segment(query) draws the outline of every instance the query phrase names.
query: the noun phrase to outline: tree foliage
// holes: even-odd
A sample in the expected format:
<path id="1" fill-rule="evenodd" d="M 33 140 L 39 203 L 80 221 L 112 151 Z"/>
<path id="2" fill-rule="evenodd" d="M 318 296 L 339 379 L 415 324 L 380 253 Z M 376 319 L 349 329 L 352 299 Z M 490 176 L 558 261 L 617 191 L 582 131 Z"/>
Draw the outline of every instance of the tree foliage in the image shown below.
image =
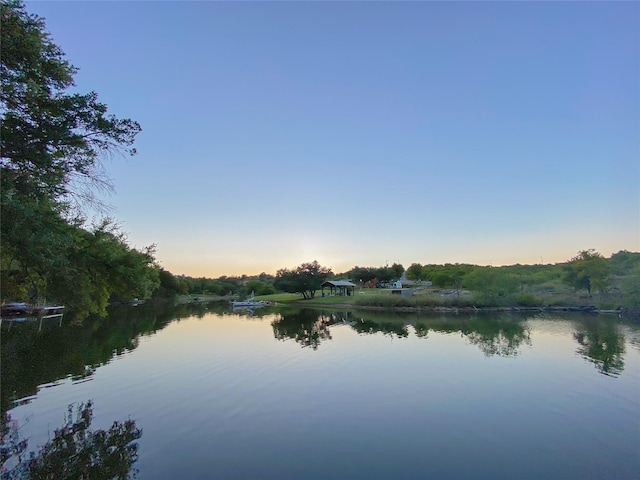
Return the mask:
<path id="1" fill-rule="evenodd" d="M 407 270 L 407 278 L 414 280 L 430 280 L 435 287 L 442 288 L 453 287 L 459 290 L 462 284 L 462 280 L 468 273 L 474 269 L 473 265 L 459 264 L 429 265 L 422 265 L 418 263 L 413 263 Z"/>
<path id="2" fill-rule="evenodd" d="M 2 298 L 35 301 L 45 298 L 90 312 L 103 313 L 108 299 L 114 295 L 125 299 L 135 297 L 148 298 L 160 282 L 153 256 L 153 246 L 138 250 L 128 246 L 125 236 L 113 228 L 114 222 L 106 220 L 86 229 L 79 208 L 87 202 L 97 203 L 95 192 L 111 186 L 100 161 L 105 155 L 135 153 L 132 145 L 140 127 L 137 122 L 107 114 L 107 107 L 98 101 L 96 93 L 69 93 L 77 70 L 65 59 L 62 51 L 52 40 L 45 28 L 44 20 L 27 12 L 22 1 L 1 0 L 0 111 L 2 121 L 0 135 L 0 193 L 2 221 L 0 225 Z"/>
<path id="3" fill-rule="evenodd" d="M 611 274 L 621 276 L 628 275 L 637 270 L 640 266 L 640 253 L 621 250 L 611 256 L 609 263 L 611 271 Z"/>
<path id="4" fill-rule="evenodd" d="M 115 297 L 125 301 L 135 298 L 148 298 L 159 285 L 159 272 L 155 263 L 153 245 L 141 250 L 130 247 L 125 237 L 111 220 L 105 220 L 87 229 L 67 222 L 53 211 L 44 209 L 38 215 L 26 216 L 11 222 L 3 218 L 2 283 L 2 293 L 4 298 L 20 298 L 33 302 L 45 298 L 49 298 L 81 312 L 104 314 L 109 299 Z"/>
<path id="5" fill-rule="evenodd" d="M 627 275 L 622 282 L 621 286 L 621 290 L 624 295 L 631 300 L 627 303 L 629 307 L 640 308 L 640 265 L 636 265 Z"/>
<path id="6" fill-rule="evenodd" d="M 378 274 L 378 269 L 373 267 L 365 267 L 355 266 L 349 271 L 347 275 L 352 279 L 359 282 L 366 283 L 371 281 L 377 278 Z"/>
<path id="7" fill-rule="evenodd" d="M 470 273 L 465 276 L 464 281 L 465 286 L 475 291 L 478 303 L 482 305 L 503 305 L 509 301 L 509 295 L 518 290 L 518 283 L 509 273 L 501 272 L 499 268 L 489 267 L 475 267 Z"/>
<path id="8" fill-rule="evenodd" d="M 63 52 L 52 40 L 45 28 L 44 20 L 35 15 L 28 14 L 21 2 L 3 0 L 1 7 L 2 22 L 1 37 L 0 100 L 2 107 L 1 148 L 2 186 L 3 194 L 34 200 L 45 198 L 91 200 L 93 191 L 91 186 L 108 187 L 110 182 L 104 177 L 100 160 L 104 154 L 119 152 L 134 154 L 133 143 L 140 127 L 138 123 L 129 119 L 119 119 L 107 113 L 107 106 L 97 101 L 97 93 L 79 94 L 66 92 L 74 83 L 74 74 L 78 70 L 65 60 Z"/>
<path id="9" fill-rule="evenodd" d="M 252 292 L 256 295 L 260 296 L 263 295 L 270 295 L 275 293 L 275 288 L 272 286 L 266 283 L 256 279 L 250 280 L 244 285 L 243 289 L 245 294 L 249 294 Z"/>
<path id="10" fill-rule="evenodd" d="M 275 288 L 285 292 L 302 294 L 305 299 L 309 299 L 314 298 L 316 292 L 332 273 L 331 269 L 327 267 L 323 267 L 315 260 L 312 262 L 304 263 L 292 270 L 282 269 L 278 270 L 274 283 Z"/>
<path id="11" fill-rule="evenodd" d="M 564 282 L 578 290 L 585 289 L 588 291 L 588 295 L 591 296 L 592 288 L 603 290 L 608 284 L 610 269 L 606 259 L 599 253 L 592 249 L 581 251 L 565 265 L 565 273 Z"/>
<path id="12" fill-rule="evenodd" d="M 402 275 L 405 270 L 402 264 L 394 263 L 390 267 L 393 271 L 396 279 L 399 279 Z"/>
<path id="13" fill-rule="evenodd" d="M 394 263 L 391 267 L 387 266 L 373 267 L 366 267 L 354 266 L 346 275 L 354 281 L 360 282 L 364 284 L 376 280 L 380 284 L 384 284 L 390 282 L 390 281 L 399 279 L 404 271 L 404 267 L 400 264 Z"/>
<path id="14" fill-rule="evenodd" d="M 423 268 L 421 264 L 417 263 L 413 263 L 406 269 L 407 277 L 408 279 L 416 281 L 426 278 L 423 272 Z"/>

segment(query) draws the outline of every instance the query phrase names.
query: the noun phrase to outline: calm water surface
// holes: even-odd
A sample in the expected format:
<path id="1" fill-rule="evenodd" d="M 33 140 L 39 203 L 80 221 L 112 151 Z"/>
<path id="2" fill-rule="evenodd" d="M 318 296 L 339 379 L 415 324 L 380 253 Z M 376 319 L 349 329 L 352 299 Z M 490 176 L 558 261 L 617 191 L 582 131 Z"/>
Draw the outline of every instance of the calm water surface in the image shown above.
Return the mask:
<path id="1" fill-rule="evenodd" d="M 140 308 L 116 311 L 106 320 L 94 320 L 82 326 L 22 324 L 2 324 L 2 401 L 32 447 L 45 443 L 51 432 L 62 424 L 69 403 L 94 400 L 94 428 L 108 428 L 114 420 L 134 419 L 143 432 L 139 442 L 138 479 L 262 478 L 297 479 L 327 478 L 612 479 L 640 478 L 640 328 L 611 317 L 579 316 L 428 316 L 310 310 L 265 310 L 250 315 L 217 309 L 163 314 Z"/>

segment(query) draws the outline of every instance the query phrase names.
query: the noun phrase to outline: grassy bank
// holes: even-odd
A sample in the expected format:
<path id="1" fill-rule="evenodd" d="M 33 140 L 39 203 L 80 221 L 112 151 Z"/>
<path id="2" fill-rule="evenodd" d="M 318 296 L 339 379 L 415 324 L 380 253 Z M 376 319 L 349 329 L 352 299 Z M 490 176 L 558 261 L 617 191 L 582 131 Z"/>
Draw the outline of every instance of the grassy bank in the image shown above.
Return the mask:
<path id="1" fill-rule="evenodd" d="M 306 301 L 298 294 L 284 293 L 259 297 L 259 299 L 282 304 L 292 304 L 314 306 L 331 306 L 389 309 L 458 309 L 469 310 L 492 309 L 515 310 L 552 310 L 608 311 L 637 309 L 634 299 L 626 298 L 615 290 L 605 293 L 595 293 L 589 296 L 581 292 L 576 292 L 559 283 L 538 285 L 534 288 L 528 288 L 508 295 L 490 294 L 465 290 L 459 291 L 430 288 L 414 291 L 414 296 L 405 296 L 394 294 L 385 289 L 357 289 L 354 295 L 344 296 L 318 296 Z"/>

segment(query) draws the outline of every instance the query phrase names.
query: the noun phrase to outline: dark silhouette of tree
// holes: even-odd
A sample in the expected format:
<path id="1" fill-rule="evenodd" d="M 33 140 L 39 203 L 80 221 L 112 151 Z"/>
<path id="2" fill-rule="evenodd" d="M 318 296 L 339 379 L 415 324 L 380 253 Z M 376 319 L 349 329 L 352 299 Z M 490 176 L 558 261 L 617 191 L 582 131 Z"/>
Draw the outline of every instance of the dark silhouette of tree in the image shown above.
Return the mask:
<path id="1" fill-rule="evenodd" d="M 394 262 L 390 268 L 394 271 L 394 275 L 396 279 L 399 279 L 402 275 L 402 274 L 405 270 L 402 264 L 395 263 Z"/>
<path id="2" fill-rule="evenodd" d="M 363 267 L 355 266 L 345 275 L 351 278 L 355 282 L 361 282 L 363 285 L 377 278 L 377 269 L 373 267 Z"/>
<path id="3" fill-rule="evenodd" d="M 1 8 L 1 36 L 0 101 L 2 106 L 1 147 L 2 187 L 3 195 L 28 200 L 50 199 L 55 201 L 63 199 L 91 200 L 95 188 L 108 188 L 110 184 L 104 175 L 100 160 L 101 156 L 118 152 L 135 154 L 132 144 L 141 129 L 138 123 L 129 119 L 120 119 L 108 114 L 106 105 L 98 102 L 96 93 L 81 94 L 67 92 L 73 85 L 77 69 L 66 60 L 60 47 L 53 43 L 42 18 L 26 12 L 24 5 L 21 1 L 2 0 Z"/>
<path id="4" fill-rule="evenodd" d="M 316 261 L 304 263 L 293 270 L 283 269 L 278 270 L 274 283 L 274 287 L 285 292 L 302 294 L 305 299 L 309 299 L 314 298 L 316 292 L 332 273 L 331 269 L 327 267 L 323 267 Z"/>

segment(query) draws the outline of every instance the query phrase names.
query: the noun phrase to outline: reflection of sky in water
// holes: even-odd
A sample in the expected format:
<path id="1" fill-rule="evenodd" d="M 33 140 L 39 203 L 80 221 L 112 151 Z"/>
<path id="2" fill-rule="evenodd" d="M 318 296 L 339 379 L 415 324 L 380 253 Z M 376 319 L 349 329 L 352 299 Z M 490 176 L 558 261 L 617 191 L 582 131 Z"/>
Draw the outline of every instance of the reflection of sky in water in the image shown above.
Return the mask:
<path id="1" fill-rule="evenodd" d="M 94 428 L 107 428 L 114 419 L 134 418 L 143 430 L 138 466 L 141 478 L 401 478 L 627 478 L 639 469 L 638 432 L 640 377 L 640 355 L 637 349 L 626 347 L 623 372 L 616 378 L 605 376 L 576 352 L 579 345 L 573 335 L 580 322 L 544 319 L 521 322 L 527 338 L 512 356 L 488 355 L 470 340 L 470 332 L 429 330 L 426 338 L 419 338 L 411 325 L 405 338 L 381 333 L 360 334 L 348 325 L 329 327 L 331 340 L 322 340 L 317 350 L 302 347 L 293 340 L 276 340 L 272 324 L 280 318 L 277 314 L 261 317 L 207 314 L 202 318 L 183 319 L 141 340 L 136 349 L 97 369 L 91 381 L 40 390 L 35 400 L 11 411 L 15 419 L 30 419 L 23 429 L 33 443 L 43 443 L 47 431 L 60 426 L 67 403 L 90 399 L 95 401 Z"/>

